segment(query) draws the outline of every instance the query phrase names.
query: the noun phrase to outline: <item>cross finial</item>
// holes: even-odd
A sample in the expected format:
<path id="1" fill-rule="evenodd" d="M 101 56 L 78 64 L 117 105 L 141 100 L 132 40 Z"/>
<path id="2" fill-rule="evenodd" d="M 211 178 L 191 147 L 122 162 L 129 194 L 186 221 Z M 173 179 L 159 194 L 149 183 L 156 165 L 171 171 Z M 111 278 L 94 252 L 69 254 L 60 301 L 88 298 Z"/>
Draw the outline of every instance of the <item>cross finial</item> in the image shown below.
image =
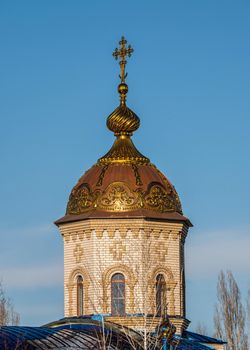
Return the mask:
<path id="1" fill-rule="evenodd" d="M 127 62 L 126 59 L 127 56 L 130 57 L 134 50 L 133 49 L 129 44 L 127 48 L 126 46 L 127 42 L 123 36 L 121 39 L 121 41 L 119 41 L 120 49 L 120 50 L 117 49 L 117 47 L 113 53 L 113 55 L 117 61 L 118 57 L 122 58 L 121 59 L 121 61 L 119 62 L 121 70 L 121 74 L 119 76 L 121 80 L 121 83 L 125 83 L 125 80 L 127 76 L 127 73 L 125 73 L 125 67 Z"/>

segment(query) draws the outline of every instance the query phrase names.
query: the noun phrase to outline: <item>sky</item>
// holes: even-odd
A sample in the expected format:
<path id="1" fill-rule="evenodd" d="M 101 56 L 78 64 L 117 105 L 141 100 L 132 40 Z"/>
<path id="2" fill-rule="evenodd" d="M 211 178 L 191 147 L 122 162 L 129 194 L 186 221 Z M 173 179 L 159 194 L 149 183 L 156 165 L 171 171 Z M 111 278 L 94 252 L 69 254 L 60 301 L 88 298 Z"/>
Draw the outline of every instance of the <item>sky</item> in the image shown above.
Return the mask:
<path id="1" fill-rule="evenodd" d="M 217 276 L 220 270 L 231 269 L 241 289 L 243 300 L 250 285 L 250 206 L 249 202 L 250 192 L 250 139 L 249 135 L 250 123 L 250 40 L 250 2 L 246 0 L 129 0 L 122 2 L 111 0 L 51 0 L 0 1 L 0 110 L 1 126 L 0 149 L 1 164 L 0 181 L 0 277 L 21 318 L 22 325 L 40 325 L 63 317 L 63 246 L 61 237 L 53 222 L 64 215 L 69 194 L 79 177 L 108 150 L 114 139 L 105 126 L 106 118 L 118 105 L 119 99 L 117 92 L 119 66 L 111 55 L 123 34 L 135 50 L 127 65 L 129 91 L 127 103 L 141 119 L 141 126 L 133 138 L 136 145 L 174 184 L 181 199 L 184 213 L 193 223 L 186 241 L 187 316 L 192 322 L 190 328 L 194 330 L 199 322 L 205 323 L 212 335 Z"/>

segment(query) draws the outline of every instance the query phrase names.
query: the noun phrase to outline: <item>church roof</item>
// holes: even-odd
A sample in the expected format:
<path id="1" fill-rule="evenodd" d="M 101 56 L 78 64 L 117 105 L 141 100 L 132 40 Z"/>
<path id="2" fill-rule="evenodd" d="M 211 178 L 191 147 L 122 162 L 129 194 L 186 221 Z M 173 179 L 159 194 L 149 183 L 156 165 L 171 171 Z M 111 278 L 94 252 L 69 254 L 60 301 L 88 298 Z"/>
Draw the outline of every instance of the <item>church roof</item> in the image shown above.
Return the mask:
<path id="1" fill-rule="evenodd" d="M 183 333 L 183 338 L 185 338 L 191 341 L 194 341 L 199 342 L 205 344 L 225 344 L 226 342 L 220 339 L 215 338 L 200 334 L 188 331 L 185 330 Z"/>
<path id="2" fill-rule="evenodd" d="M 127 62 L 126 57 L 131 55 L 133 50 L 130 46 L 126 47 L 126 41 L 123 37 L 120 43 L 120 50 L 116 49 L 113 55 L 116 59 L 121 58 L 120 64 L 121 70 L 120 76 L 121 82 L 118 87 L 118 91 L 120 95 L 120 105 L 107 117 L 107 126 L 114 134 L 116 138 L 113 145 L 109 151 L 102 157 L 82 176 L 72 190 L 69 199 L 65 216 L 57 221 L 56 224 L 92 218 L 144 218 L 164 220 L 183 221 L 190 226 L 191 224 L 187 218 L 183 216 L 181 204 L 178 194 L 169 180 L 151 163 L 149 159 L 137 150 L 131 138 L 133 132 L 139 128 L 140 124 L 140 119 L 132 110 L 127 107 L 126 100 L 128 91 L 128 87 L 125 82 L 126 76 L 125 67 Z"/>
<path id="3" fill-rule="evenodd" d="M 92 318 L 86 317 L 74 317 L 69 319 L 67 318 L 51 323 L 46 326 L 40 327 L 12 326 L 4 326 L 0 327 L 0 349 L 11 350 L 36 350 L 41 349 L 46 350 L 53 349 L 78 350 L 103 349 L 103 339 L 105 339 L 106 348 L 110 350 L 115 349 L 131 350 L 134 349 L 140 350 L 144 349 L 143 342 L 143 335 L 125 327 L 119 327 L 118 325 L 108 322 L 103 323 Z M 185 331 L 183 336 L 175 336 L 171 343 L 175 350 L 205 350 L 214 349 L 213 345 L 225 343 L 220 340 Z M 163 344 L 158 342 L 154 343 L 154 338 L 152 335 L 152 341 L 149 345 L 148 349 L 161 350 Z"/>
<path id="4" fill-rule="evenodd" d="M 66 350 L 81 349 L 86 350 L 101 349 L 102 333 L 103 331 L 101 326 L 89 325 L 66 325 L 54 328 L 36 327 L 28 327 L 6 326 L 0 328 L 0 348 L 8 350 L 24 350 L 47 349 L 68 349 Z M 105 339 L 109 345 L 108 349 L 120 349 L 129 350 L 134 348 L 129 344 L 129 340 L 123 335 L 112 330 L 112 332 L 108 332 L 104 330 Z M 143 348 L 136 344 L 136 349 L 141 349 Z"/>
<path id="5" fill-rule="evenodd" d="M 134 331 L 129 329 L 125 333 L 125 327 L 121 328 L 117 325 L 109 322 L 105 322 L 105 327 L 101 320 L 97 320 L 96 317 L 89 317 L 83 316 L 81 317 L 64 318 L 41 327 L 11 326 L 6 326 L 0 327 L 0 349 L 13 350 L 58 349 L 81 349 L 85 350 L 94 349 L 104 349 L 103 342 L 105 342 L 106 348 L 110 350 L 115 349 L 122 349 L 126 350 L 135 349 L 142 350 L 142 339 L 141 335 Z"/>
<path id="6" fill-rule="evenodd" d="M 103 165 L 97 163 L 82 176 L 72 191 L 69 200 L 67 207 L 66 215 L 61 219 L 56 222 L 58 224 L 64 222 L 80 220 L 90 218 L 128 218 L 126 217 L 134 218 L 143 217 L 162 220 L 166 219 L 176 221 L 186 221 L 190 226 L 190 222 L 182 214 L 181 204 L 177 193 L 175 189 L 168 179 L 152 164 L 118 163 L 114 163 Z"/>

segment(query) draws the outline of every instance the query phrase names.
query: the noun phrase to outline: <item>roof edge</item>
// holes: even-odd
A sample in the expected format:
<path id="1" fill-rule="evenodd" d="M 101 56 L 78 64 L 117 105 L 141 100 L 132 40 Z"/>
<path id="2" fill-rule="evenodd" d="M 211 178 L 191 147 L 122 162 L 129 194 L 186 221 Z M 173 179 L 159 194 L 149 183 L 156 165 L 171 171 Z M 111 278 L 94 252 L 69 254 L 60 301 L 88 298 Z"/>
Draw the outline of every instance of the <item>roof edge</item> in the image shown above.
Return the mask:
<path id="1" fill-rule="evenodd" d="M 57 226 L 64 224 L 79 221 L 93 219 L 93 220 L 104 219 L 144 219 L 150 221 L 178 222 L 185 223 L 189 227 L 194 227 L 190 220 L 186 217 L 176 212 L 161 213 L 157 213 L 140 210 L 132 212 L 121 212 L 111 213 L 99 211 L 94 211 L 83 214 L 75 215 L 66 215 L 60 218 L 53 223 Z"/>

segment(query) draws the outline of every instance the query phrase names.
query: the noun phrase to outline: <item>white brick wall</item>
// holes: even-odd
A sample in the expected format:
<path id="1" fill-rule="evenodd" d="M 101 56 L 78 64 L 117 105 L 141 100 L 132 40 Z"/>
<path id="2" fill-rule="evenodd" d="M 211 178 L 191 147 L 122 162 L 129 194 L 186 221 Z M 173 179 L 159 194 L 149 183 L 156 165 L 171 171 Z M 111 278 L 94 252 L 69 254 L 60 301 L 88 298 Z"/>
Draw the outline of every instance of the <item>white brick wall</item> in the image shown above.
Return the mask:
<path id="1" fill-rule="evenodd" d="M 61 224 L 59 228 L 64 240 L 64 282 L 65 304 L 65 316 L 72 316 L 77 314 L 76 285 L 76 274 L 82 274 L 84 279 L 85 301 L 84 314 L 110 312 L 110 286 L 109 279 L 114 272 L 122 272 L 126 279 L 126 313 L 142 313 L 147 312 L 145 302 L 153 312 L 155 299 L 154 292 L 155 278 L 157 273 L 165 273 L 168 289 L 167 293 L 168 313 L 185 317 L 183 307 L 183 297 L 181 279 L 181 272 L 184 267 L 182 248 L 182 243 L 185 239 L 188 229 L 185 224 L 179 223 L 155 222 L 142 219 L 118 219 L 88 220 L 65 224 Z M 74 252 L 77 248 L 83 252 L 77 259 Z M 106 275 L 107 289 L 103 280 Z M 106 297 L 102 290 L 106 289 Z"/>

